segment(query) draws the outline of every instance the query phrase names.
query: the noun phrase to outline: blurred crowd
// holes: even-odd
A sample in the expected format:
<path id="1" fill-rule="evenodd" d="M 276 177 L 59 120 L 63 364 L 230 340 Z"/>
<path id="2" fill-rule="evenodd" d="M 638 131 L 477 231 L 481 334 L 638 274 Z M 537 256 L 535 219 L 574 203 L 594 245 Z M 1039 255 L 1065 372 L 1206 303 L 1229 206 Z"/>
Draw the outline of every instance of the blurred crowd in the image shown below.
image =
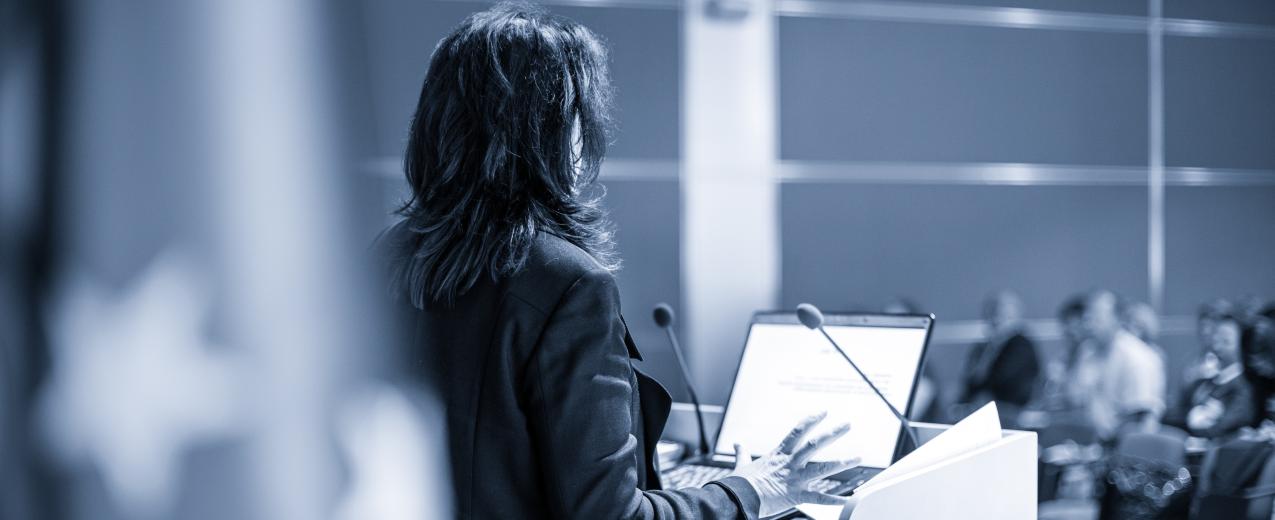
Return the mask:
<path id="1" fill-rule="evenodd" d="M 1181 374 L 1168 374 L 1165 350 L 1158 345 L 1159 322 L 1156 311 L 1146 303 L 1128 301 L 1112 291 L 1098 290 L 1067 299 L 1059 309 L 1058 318 L 1064 351 L 1045 362 L 1024 323 L 1022 301 L 1012 292 L 999 292 L 986 299 L 983 315 L 988 325 L 987 340 L 972 348 L 962 371 L 957 399 L 945 412 L 950 420 L 989 401 L 996 401 L 1006 427 L 1037 429 L 1053 424 L 1068 424 L 1091 428 L 1099 439 L 1113 439 L 1125 431 L 1176 428 L 1195 438 L 1216 439 L 1240 435 L 1275 438 L 1275 306 L 1252 297 L 1241 302 L 1219 299 L 1201 305 L 1197 317 L 1198 351 Z M 1180 377 L 1175 395 L 1168 395 L 1169 377 Z"/>
<path id="2" fill-rule="evenodd" d="M 1058 331 L 1038 323 L 1028 327 L 1021 298 L 1009 291 L 989 295 L 982 309 L 987 338 L 971 348 L 946 403 L 935 389 L 934 374 L 928 372 L 918 391 L 916 419 L 941 422 L 955 421 L 991 400 L 996 402 L 1004 427 L 1036 431 L 1041 447 L 1040 500 L 1051 505 L 1074 499 L 1089 503 L 1098 518 L 1272 518 L 1272 498 L 1275 494 L 1275 343 L 1275 303 L 1253 298 L 1209 301 L 1200 306 L 1196 319 L 1197 349 L 1180 373 L 1171 373 L 1165 350 L 1158 344 L 1159 314 L 1148 304 L 1129 301 L 1112 291 L 1097 290 L 1066 299 L 1057 311 Z M 1043 337 L 1052 347 L 1054 333 L 1061 338 L 1061 352 L 1036 345 Z M 1042 518 L 1092 518 L 1087 514 L 1054 516 L 1042 503 Z M 916 312 L 916 307 L 891 305 L 886 312 Z"/>

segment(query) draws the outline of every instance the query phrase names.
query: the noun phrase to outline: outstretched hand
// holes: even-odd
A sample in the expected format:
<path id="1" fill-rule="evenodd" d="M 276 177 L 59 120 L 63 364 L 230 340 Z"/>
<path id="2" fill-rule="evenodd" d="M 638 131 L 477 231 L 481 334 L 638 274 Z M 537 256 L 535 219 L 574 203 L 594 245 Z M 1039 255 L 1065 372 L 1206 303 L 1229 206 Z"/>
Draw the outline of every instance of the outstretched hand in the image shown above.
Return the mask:
<path id="1" fill-rule="evenodd" d="M 804 419 L 790 432 L 772 452 L 753 461 L 741 444 L 735 444 L 736 466 L 732 475 L 742 477 L 750 483 L 759 496 L 761 505 L 759 515 L 763 517 L 779 513 L 803 503 L 834 505 L 844 504 L 847 498 L 810 490 L 812 482 L 858 466 L 860 458 L 835 461 L 810 462 L 816 453 L 850 431 L 850 424 L 844 424 L 818 436 L 809 437 L 810 431 L 827 416 L 825 412 Z"/>

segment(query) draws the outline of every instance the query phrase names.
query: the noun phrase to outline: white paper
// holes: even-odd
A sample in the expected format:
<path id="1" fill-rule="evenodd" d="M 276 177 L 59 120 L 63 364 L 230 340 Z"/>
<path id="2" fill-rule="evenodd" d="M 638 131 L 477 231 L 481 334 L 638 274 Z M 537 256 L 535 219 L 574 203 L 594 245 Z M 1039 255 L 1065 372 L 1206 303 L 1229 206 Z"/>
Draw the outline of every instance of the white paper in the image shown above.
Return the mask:
<path id="1" fill-rule="evenodd" d="M 844 506 L 838 505 L 802 504 L 797 506 L 797 509 L 813 520 L 838 520 Z"/>
<path id="2" fill-rule="evenodd" d="M 994 402 L 990 402 L 975 412 L 924 444 L 859 487 L 854 493 L 859 494 L 868 492 L 874 487 L 951 458 L 970 452 L 998 441 L 1002 435 L 998 412 Z M 835 506 L 808 504 L 801 504 L 796 508 L 813 520 L 836 520 L 840 518 L 843 506 Z"/>

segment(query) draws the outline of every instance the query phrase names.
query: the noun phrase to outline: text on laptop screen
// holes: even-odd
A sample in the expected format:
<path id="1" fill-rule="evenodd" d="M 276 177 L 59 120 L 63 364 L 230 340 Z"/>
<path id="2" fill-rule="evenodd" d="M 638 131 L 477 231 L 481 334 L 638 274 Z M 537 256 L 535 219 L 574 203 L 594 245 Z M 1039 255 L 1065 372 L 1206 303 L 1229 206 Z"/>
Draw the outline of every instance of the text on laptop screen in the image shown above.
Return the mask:
<path id="1" fill-rule="evenodd" d="M 756 322 L 752 324 L 715 449 L 718 454 L 734 454 L 734 443 L 741 443 L 756 457 L 775 448 L 785 435 L 804 417 L 826 410 L 829 416 L 813 431 L 816 435 L 843 423 L 851 423 L 850 432 L 816 454 L 815 461 L 862 457 L 861 467 L 885 468 L 891 463 L 901 429 L 899 421 L 819 332 L 795 323 Z M 906 413 L 927 336 L 926 319 L 916 318 L 913 327 L 828 324 L 824 327 L 897 409 Z"/>

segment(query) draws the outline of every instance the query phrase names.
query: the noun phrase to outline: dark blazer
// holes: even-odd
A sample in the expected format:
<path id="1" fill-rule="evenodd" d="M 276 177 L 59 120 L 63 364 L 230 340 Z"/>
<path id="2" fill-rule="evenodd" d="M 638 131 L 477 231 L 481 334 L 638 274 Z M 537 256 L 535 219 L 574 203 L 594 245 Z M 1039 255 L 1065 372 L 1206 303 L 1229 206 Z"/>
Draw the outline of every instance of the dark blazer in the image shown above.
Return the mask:
<path id="1" fill-rule="evenodd" d="M 486 277 L 451 305 L 436 304 L 412 312 L 413 336 L 410 346 L 413 359 L 445 405 L 457 518 L 717 519 L 757 517 L 759 497 L 745 479 L 733 476 L 697 489 L 661 490 L 654 453 L 672 402 L 661 385 L 635 369 L 631 361 L 641 358 L 621 315 L 619 294 L 613 276 L 584 251 L 565 240 L 541 233 L 522 271 L 495 282 Z"/>
<path id="2" fill-rule="evenodd" d="M 1252 386 L 1243 375 L 1238 375 L 1220 384 L 1211 379 L 1198 379 L 1190 383 L 1184 388 L 1176 405 L 1168 411 L 1162 421 L 1166 424 L 1184 429 L 1195 436 L 1210 438 L 1227 436 L 1246 426 L 1252 425 L 1259 414 L 1254 403 Z M 1212 399 L 1219 401 L 1222 405 L 1224 412 L 1213 426 L 1196 430 L 1188 426 L 1187 419 L 1191 409 Z"/>
<path id="3" fill-rule="evenodd" d="M 1040 369 L 1037 353 L 1031 340 L 1021 334 L 1014 334 L 999 344 L 984 343 L 977 345 L 971 350 L 967 364 L 962 402 L 973 402 L 980 398 L 994 400 L 1000 405 L 1008 405 L 1012 408 L 1021 407 L 1029 402 L 1036 387 Z M 985 350 L 991 348 L 1000 348 L 984 374 L 970 368 L 976 366 Z"/>

